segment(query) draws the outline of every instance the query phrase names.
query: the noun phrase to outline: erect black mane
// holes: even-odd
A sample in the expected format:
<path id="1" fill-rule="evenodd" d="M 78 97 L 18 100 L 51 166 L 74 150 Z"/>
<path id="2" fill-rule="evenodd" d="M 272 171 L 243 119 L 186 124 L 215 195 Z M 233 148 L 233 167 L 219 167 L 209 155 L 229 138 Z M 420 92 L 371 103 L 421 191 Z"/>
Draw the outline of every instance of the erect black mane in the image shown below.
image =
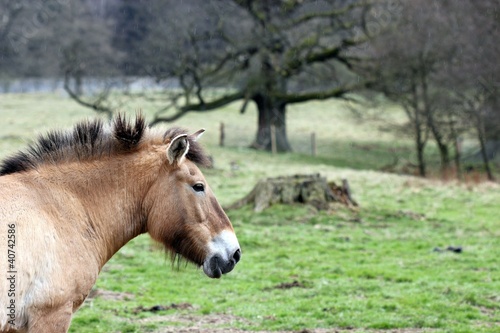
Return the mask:
<path id="1" fill-rule="evenodd" d="M 147 126 L 143 117 L 139 115 L 134 122 L 128 121 L 124 115 L 119 114 L 114 118 L 110 127 L 106 125 L 100 120 L 87 121 L 79 123 L 70 131 L 52 131 L 40 137 L 24 151 L 19 152 L 10 157 L 3 160 L 0 165 L 0 176 L 15 173 L 22 172 L 35 169 L 41 165 L 49 163 L 56 164 L 65 161 L 83 161 L 118 154 L 122 154 L 134 151 L 144 139 Z M 190 150 L 186 157 L 196 163 L 206 165 L 209 161 L 197 141 L 190 140 Z M 177 128 L 171 128 L 165 134 L 165 138 L 171 138 L 187 132 Z"/>

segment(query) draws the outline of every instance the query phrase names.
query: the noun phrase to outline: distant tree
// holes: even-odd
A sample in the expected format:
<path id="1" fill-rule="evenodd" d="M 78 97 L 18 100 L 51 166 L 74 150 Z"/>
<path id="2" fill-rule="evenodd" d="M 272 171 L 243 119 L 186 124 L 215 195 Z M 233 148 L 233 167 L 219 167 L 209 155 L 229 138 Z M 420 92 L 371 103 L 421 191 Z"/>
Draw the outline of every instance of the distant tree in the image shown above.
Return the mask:
<path id="1" fill-rule="evenodd" d="M 116 72 L 115 60 L 120 58 L 120 53 L 111 48 L 111 39 L 113 32 L 110 20 L 106 18 L 106 10 L 95 1 L 91 0 L 68 1 L 52 0 L 39 1 L 33 0 L 10 1 L 0 0 L 0 73 L 6 73 L 13 77 L 57 77 L 63 75 L 74 80 L 75 91 L 78 95 L 83 77 L 107 76 Z"/>
<path id="2" fill-rule="evenodd" d="M 500 12 L 497 1 L 489 0 L 479 1 L 468 0 L 461 2 L 460 6 L 453 12 L 455 20 L 461 23 L 455 28 L 461 32 L 457 37 L 456 42 L 460 51 L 454 62 L 449 65 L 448 80 L 446 84 L 450 91 L 456 108 L 462 111 L 463 117 L 475 134 L 479 142 L 480 154 L 488 179 L 493 180 L 494 178 L 490 163 L 490 159 L 496 155 L 500 155 L 500 89 L 500 65 L 497 60 L 500 56 L 500 23 L 498 19 Z"/>
<path id="3" fill-rule="evenodd" d="M 58 48 L 55 42 L 53 26 L 69 3 L 53 0 L 47 0 L 43 2 L 32 0 L 10 1 L 0 0 L 0 8 L 1 22 L 6 22 L 0 28 L 0 48 L 3 56 L 0 61 L 0 70 L 11 77 L 53 77 L 58 75 Z M 62 34 L 68 31 L 57 31 Z"/>
<path id="4" fill-rule="evenodd" d="M 25 1 L 19 1 L 0 0 L 0 77 L 7 76 L 15 74 L 13 69 L 16 68 L 18 55 L 20 50 L 21 31 L 23 23 L 22 20 L 27 11 L 27 7 Z"/>
<path id="5" fill-rule="evenodd" d="M 449 145 L 462 129 L 456 127 L 455 115 L 447 100 L 449 92 L 442 87 L 443 76 L 446 71 L 448 63 L 453 60 L 457 52 L 455 40 L 457 32 L 454 30 L 443 2 L 430 2 L 423 0 L 417 0 L 409 2 L 399 2 L 400 9 L 396 15 L 395 24 L 384 32 L 375 37 L 366 52 L 368 60 L 360 67 L 362 73 L 371 78 L 370 88 L 383 93 L 392 100 L 402 105 L 406 113 L 409 122 L 408 126 L 415 141 L 419 174 L 424 177 L 427 173 L 424 152 L 429 135 L 433 138 L 441 156 L 441 168 L 443 172 L 449 167 L 450 161 Z"/>
<path id="6" fill-rule="evenodd" d="M 112 11 L 109 14 L 116 23 L 112 40 L 115 48 L 123 53 L 123 57 L 119 66 L 123 74 L 128 75 L 132 75 L 143 74 L 141 70 L 143 66 L 143 59 L 140 58 L 142 43 L 147 36 L 151 28 L 151 23 L 154 19 L 154 13 L 151 6 L 151 2 L 143 0 L 118 0 L 116 4 L 110 9 Z"/>
<path id="7" fill-rule="evenodd" d="M 291 104 L 330 98 L 346 98 L 346 94 L 364 85 L 350 68 L 356 59 L 350 51 L 366 42 L 361 26 L 368 3 L 364 0 L 278 1 L 256 0 L 235 0 L 213 1 L 190 0 L 181 2 L 173 1 L 149 1 L 144 14 L 139 7 L 128 1 L 122 1 L 122 17 L 132 17 L 132 22 L 140 21 L 138 35 L 120 30 L 114 41 L 116 45 L 125 45 L 128 39 L 136 46 L 134 66 L 142 65 L 141 69 L 133 72 L 153 78 L 158 82 L 178 82 L 182 91 L 166 91 L 171 101 L 152 122 L 172 121 L 190 112 L 207 112 L 239 100 L 243 101 L 241 112 L 245 112 L 250 101 L 256 104 L 258 112 L 258 130 L 252 146 L 258 149 L 271 150 L 274 141 L 278 151 L 291 151 L 286 129 L 286 107 Z M 149 26 L 143 26 L 145 16 L 150 19 Z"/>
<path id="8" fill-rule="evenodd" d="M 70 1 L 50 26 L 52 37 L 51 43 L 57 47 L 59 51 L 57 55 L 60 71 L 64 77 L 64 88 L 74 100 L 83 105 L 91 108 L 100 113 L 104 113 L 110 118 L 112 114 L 110 108 L 101 105 L 100 101 L 106 97 L 115 76 L 119 76 L 121 72 L 118 66 L 124 54 L 112 47 L 112 40 L 114 33 L 114 19 L 108 18 L 108 8 L 97 6 L 95 1 L 90 0 Z M 83 90 L 83 82 L 85 78 L 96 81 L 90 91 L 96 99 L 92 104 L 82 98 Z M 95 85 L 101 84 L 105 87 L 100 90 Z"/>

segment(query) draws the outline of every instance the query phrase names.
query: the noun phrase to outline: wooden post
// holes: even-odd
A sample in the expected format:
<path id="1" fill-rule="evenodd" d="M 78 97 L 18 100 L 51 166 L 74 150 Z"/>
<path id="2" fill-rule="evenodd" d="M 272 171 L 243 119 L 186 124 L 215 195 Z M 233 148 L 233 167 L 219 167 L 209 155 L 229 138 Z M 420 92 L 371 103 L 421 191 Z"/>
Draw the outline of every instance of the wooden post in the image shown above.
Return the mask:
<path id="1" fill-rule="evenodd" d="M 311 154 L 312 156 L 316 156 L 317 151 L 316 142 L 316 134 L 317 133 L 313 132 L 311 134 Z"/>
<path id="2" fill-rule="evenodd" d="M 274 125 L 271 125 L 271 146 L 272 154 L 276 154 L 277 150 L 276 143 L 276 130 Z"/>
<path id="3" fill-rule="evenodd" d="M 225 133 L 224 124 L 222 121 L 220 124 L 220 135 L 219 146 L 222 147 L 224 146 L 225 137 Z"/>

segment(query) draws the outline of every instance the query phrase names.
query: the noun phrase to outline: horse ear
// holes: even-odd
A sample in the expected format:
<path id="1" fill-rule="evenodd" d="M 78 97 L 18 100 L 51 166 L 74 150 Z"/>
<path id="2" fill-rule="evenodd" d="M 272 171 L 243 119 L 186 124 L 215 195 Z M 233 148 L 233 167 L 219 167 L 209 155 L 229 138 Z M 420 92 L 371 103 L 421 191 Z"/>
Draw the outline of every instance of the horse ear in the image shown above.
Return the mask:
<path id="1" fill-rule="evenodd" d="M 198 141 L 204 133 L 205 131 L 205 129 L 203 128 L 194 133 L 190 135 L 189 134 L 189 138 L 193 140 L 194 141 Z"/>
<path id="2" fill-rule="evenodd" d="M 169 144 L 167 148 L 167 158 L 170 164 L 178 164 L 182 163 L 185 157 L 189 150 L 189 141 L 186 134 L 182 134 L 173 138 Z"/>

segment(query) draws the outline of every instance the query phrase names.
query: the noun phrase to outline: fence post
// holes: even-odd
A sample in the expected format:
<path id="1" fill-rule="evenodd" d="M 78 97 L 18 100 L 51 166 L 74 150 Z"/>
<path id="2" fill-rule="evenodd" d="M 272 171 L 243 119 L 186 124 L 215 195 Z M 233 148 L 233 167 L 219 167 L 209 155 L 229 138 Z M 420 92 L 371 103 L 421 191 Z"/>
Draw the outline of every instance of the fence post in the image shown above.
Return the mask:
<path id="1" fill-rule="evenodd" d="M 311 154 L 312 156 L 316 156 L 317 151 L 316 142 L 316 134 L 317 133 L 313 132 L 311 134 Z"/>
<path id="2" fill-rule="evenodd" d="M 219 146 L 222 147 L 224 146 L 225 136 L 225 131 L 224 124 L 222 121 L 220 124 L 220 135 Z"/>

